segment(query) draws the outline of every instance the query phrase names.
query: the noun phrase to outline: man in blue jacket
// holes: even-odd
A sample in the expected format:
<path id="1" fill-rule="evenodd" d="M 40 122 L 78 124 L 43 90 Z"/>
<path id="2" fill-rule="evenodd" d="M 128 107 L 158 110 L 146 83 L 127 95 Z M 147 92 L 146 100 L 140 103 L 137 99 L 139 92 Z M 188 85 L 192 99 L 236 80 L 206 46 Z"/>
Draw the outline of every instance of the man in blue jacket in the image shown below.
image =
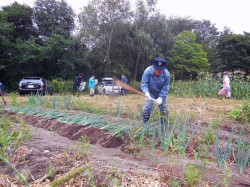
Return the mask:
<path id="1" fill-rule="evenodd" d="M 167 98 L 169 90 L 170 80 L 170 74 L 166 67 L 167 60 L 164 58 L 160 57 L 156 57 L 153 61 L 151 66 L 147 67 L 144 72 L 142 76 L 141 85 L 141 89 L 144 93 L 146 97 L 145 104 L 143 112 L 143 122 L 146 123 L 148 122 L 151 114 L 154 108 L 154 101 L 157 104 L 161 114 L 162 115 L 161 122 L 164 123 L 164 117 L 168 115 L 167 102 Z"/>

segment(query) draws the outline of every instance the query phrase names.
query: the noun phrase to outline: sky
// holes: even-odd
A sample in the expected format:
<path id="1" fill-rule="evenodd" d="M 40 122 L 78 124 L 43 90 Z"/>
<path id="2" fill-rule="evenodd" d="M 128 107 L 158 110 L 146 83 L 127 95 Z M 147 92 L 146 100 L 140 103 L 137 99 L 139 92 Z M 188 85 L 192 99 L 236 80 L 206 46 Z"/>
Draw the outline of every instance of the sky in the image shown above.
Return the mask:
<path id="1" fill-rule="evenodd" d="M 224 27 L 228 27 L 233 32 L 236 34 L 243 34 L 243 31 L 250 32 L 250 20 L 249 22 L 250 14 L 249 8 L 250 6 L 250 0 L 158 0 L 157 8 L 161 13 L 166 15 L 167 19 L 169 16 L 180 17 L 189 17 L 190 19 L 201 20 L 199 21 L 205 20 L 209 20 L 213 24 L 215 24 L 215 26 L 219 31 L 223 31 Z M 80 8 L 88 4 L 88 0 L 66 0 L 67 2 L 73 9 L 76 13 L 80 13 Z M 22 4 L 26 4 L 32 7 L 35 0 L 0 0 L 0 6 L 8 5 L 16 1 Z"/>

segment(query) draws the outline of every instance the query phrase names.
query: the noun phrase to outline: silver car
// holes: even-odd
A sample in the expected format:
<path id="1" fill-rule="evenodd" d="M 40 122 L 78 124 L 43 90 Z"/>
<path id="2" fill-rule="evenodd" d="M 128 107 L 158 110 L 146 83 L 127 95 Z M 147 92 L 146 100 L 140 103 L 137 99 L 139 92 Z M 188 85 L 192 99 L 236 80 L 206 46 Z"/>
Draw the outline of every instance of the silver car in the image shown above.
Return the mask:
<path id="1" fill-rule="evenodd" d="M 21 79 L 19 83 L 19 93 L 20 95 L 25 94 L 29 94 L 33 93 L 34 94 L 38 94 L 45 95 L 47 91 L 47 82 L 44 78 L 40 77 L 26 77 L 22 79 Z"/>
<path id="2" fill-rule="evenodd" d="M 98 85 L 97 89 L 99 94 L 120 94 L 121 89 L 119 85 L 117 85 L 113 79 L 114 78 L 106 77 L 104 79 L 103 77 L 101 81 Z"/>

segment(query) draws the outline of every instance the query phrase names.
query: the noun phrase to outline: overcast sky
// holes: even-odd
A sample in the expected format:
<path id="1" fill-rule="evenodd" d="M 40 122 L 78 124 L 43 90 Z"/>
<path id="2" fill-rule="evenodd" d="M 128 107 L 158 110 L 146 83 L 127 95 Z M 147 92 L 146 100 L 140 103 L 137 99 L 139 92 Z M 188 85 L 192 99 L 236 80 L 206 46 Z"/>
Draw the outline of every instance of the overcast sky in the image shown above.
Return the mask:
<path id="1" fill-rule="evenodd" d="M 230 28 L 234 33 L 239 34 L 243 34 L 243 31 L 250 32 L 250 13 L 249 9 L 250 5 L 250 0 L 158 0 L 157 9 L 159 9 L 161 13 L 165 14 L 167 17 L 172 16 L 189 17 L 192 19 L 201 20 L 205 19 L 206 20 L 210 20 L 212 24 L 215 24 L 219 31 L 223 31 L 223 28 L 226 27 Z M 71 7 L 73 8 L 76 13 L 80 13 L 80 8 L 87 5 L 88 0 L 66 0 Z M 34 0 L 16 0 L 18 2 L 22 4 L 27 4 L 33 8 Z M 14 2 L 15 0 L 0 0 L 0 6 L 8 5 Z"/>

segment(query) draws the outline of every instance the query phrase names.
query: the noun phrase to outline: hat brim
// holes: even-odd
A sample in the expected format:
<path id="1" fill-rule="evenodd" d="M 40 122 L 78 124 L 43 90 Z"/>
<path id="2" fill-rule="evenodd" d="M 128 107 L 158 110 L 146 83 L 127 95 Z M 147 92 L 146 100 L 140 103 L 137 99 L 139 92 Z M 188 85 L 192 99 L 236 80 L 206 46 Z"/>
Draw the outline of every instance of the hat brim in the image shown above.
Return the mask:
<path id="1" fill-rule="evenodd" d="M 166 68 L 166 66 L 158 66 L 155 64 L 153 64 L 153 68 L 157 70 L 165 70 Z"/>

